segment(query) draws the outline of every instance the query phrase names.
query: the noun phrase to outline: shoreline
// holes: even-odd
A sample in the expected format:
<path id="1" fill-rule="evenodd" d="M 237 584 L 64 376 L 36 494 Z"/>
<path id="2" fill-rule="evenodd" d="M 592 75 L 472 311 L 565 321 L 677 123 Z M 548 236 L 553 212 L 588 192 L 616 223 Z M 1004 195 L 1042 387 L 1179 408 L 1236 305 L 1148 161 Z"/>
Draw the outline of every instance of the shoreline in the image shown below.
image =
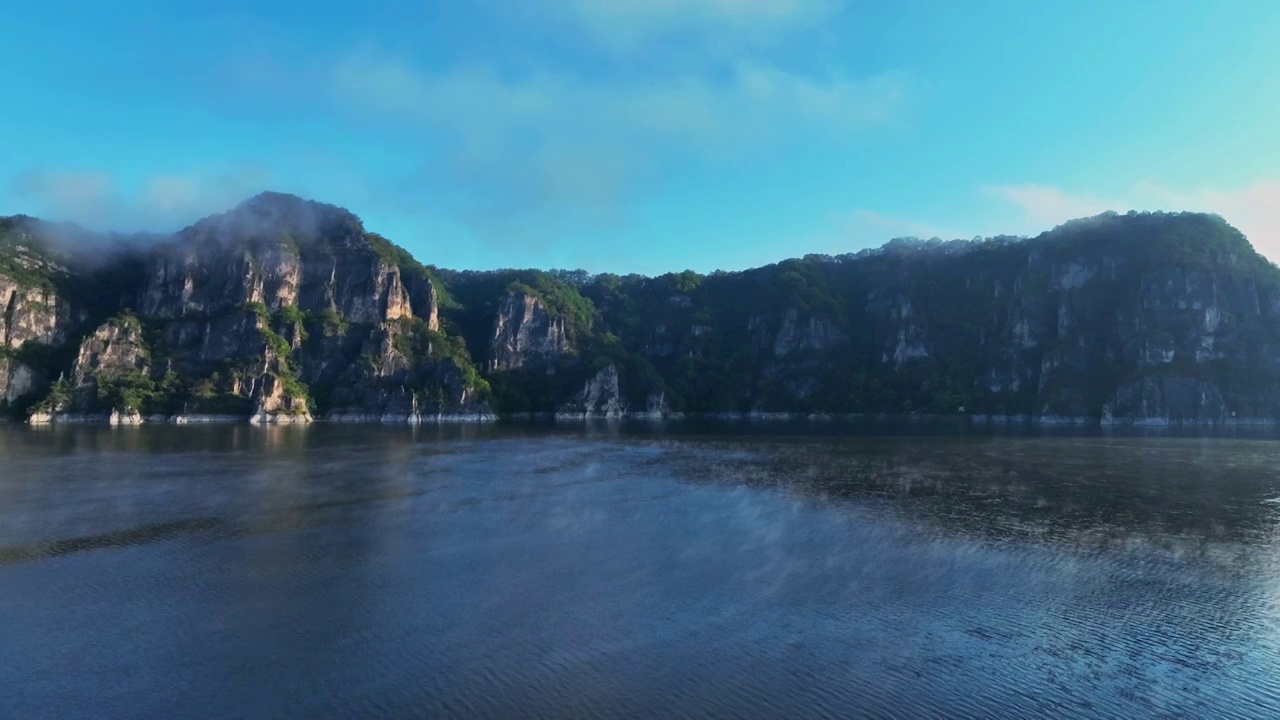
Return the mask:
<path id="1" fill-rule="evenodd" d="M 252 415 L 185 413 L 176 415 L 125 413 L 72 413 L 62 414 L 36 413 L 27 419 L 3 418 L 0 423 L 45 427 L 57 425 L 105 425 L 119 427 L 150 425 L 214 425 L 243 424 L 259 426 L 286 425 L 303 426 L 315 424 L 433 426 L 468 425 L 491 425 L 497 423 L 549 423 L 567 425 L 586 423 L 714 421 L 740 423 L 817 423 L 822 424 L 860 422 L 883 423 L 961 423 L 974 426 L 1149 428 L 1172 427 L 1263 427 L 1280 426 L 1279 418 L 1237 417 L 1219 419 L 1135 418 L 970 414 L 814 413 L 790 412 L 762 412 L 657 413 L 640 411 L 608 414 L 553 412 L 536 413 L 530 412 L 499 415 L 493 413 L 387 414 L 331 412 L 321 417 L 306 415 L 256 413 Z"/>

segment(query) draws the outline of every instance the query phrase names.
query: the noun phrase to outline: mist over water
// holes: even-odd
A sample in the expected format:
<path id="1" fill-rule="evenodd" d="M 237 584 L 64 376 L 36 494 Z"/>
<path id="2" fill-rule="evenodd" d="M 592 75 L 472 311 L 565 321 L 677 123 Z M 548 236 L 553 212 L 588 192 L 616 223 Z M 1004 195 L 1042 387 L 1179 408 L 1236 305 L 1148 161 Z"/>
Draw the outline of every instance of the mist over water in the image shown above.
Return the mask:
<path id="1" fill-rule="evenodd" d="M 652 717 L 922 717 L 1275 717 L 1280 707 L 1280 447 L 1269 436 L 1209 437 L 996 434 L 918 429 L 685 429 L 383 428 L 0 428 L 0 717 Z"/>

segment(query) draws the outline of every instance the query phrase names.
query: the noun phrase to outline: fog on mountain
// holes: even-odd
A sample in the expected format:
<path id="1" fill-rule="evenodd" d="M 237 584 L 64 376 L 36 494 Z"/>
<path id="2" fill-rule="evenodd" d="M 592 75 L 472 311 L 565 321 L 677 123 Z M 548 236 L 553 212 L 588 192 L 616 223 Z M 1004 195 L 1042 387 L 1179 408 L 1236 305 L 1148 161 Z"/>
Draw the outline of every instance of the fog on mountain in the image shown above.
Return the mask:
<path id="1" fill-rule="evenodd" d="M 1031 239 L 1008 236 L 951 241 L 898 238 L 875 250 L 837 256 L 812 255 L 738 273 L 672 273 L 656 277 L 537 270 L 451 271 L 424 264 L 341 208 L 278 193 L 264 193 L 165 238 L 105 236 L 20 216 L 0 221 L 0 409 L 36 423 L 103 418 L 118 423 L 252 418 L 256 421 L 488 422 L 501 415 L 540 414 L 570 417 L 703 414 L 832 416 L 842 414 L 968 414 L 990 422 L 1219 423 L 1280 421 L 1280 272 L 1219 216 L 1191 213 L 1113 213 L 1072 221 Z"/>

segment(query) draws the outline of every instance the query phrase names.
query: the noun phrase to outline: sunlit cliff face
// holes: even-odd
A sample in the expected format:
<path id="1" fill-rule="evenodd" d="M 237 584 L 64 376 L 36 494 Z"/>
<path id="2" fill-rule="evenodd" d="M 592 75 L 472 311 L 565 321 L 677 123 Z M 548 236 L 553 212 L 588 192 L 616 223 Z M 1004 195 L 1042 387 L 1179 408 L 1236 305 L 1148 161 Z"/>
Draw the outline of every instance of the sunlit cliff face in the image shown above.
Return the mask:
<path id="1" fill-rule="evenodd" d="M 1279 358 L 1280 273 L 1219 217 L 1196 214 L 1106 214 L 1069 223 L 1033 239 L 1006 237 L 949 242 L 898 239 L 878 251 L 835 256 L 815 255 L 737 273 L 677 273 L 653 278 L 535 270 L 453 272 L 423 265 L 345 210 L 277 193 L 264 193 L 147 248 L 103 254 L 92 267 L 50 250 L 27 221 L 8 221 L 0 274 L 12 312 L 1 321 L 11 352 L 5 370 L 9 412 L 27 418 L 38 403 L 42 419 L 74 416 L 152 418 L 241 415 L 277 422 L 322 418 L 385 422 L 487 421 L 504 412 L 572 416 L 730 413 L 747 415 L 962 414 L 990 423 L 1233 424 L 1280 422 Z M 133 314 L 150 362 L 122 367 L 79 367 L 75 358 L 95 356 L 86 343 Z M 28 362 L 13 361 L 30 342 Z"/>

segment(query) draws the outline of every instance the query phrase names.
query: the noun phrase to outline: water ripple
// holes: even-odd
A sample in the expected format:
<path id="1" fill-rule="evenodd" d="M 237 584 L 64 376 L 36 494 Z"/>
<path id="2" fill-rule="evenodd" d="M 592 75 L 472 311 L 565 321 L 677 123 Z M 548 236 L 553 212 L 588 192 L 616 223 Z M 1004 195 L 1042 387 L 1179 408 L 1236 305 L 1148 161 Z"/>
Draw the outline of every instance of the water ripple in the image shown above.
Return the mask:
<path id="1" fill-rule="evenodd" d="M 256 435 L 239 428 L 160 433 L 45 435 L 0 431 L 0 614 L 0 717 L 369 717 L 1277 717 L 1280 713 L 1280 510 L 1273 444 L 1235 439 L 1136 438 L 600 436 L 520 432 L 475 436 L 330 428 Z"/>

